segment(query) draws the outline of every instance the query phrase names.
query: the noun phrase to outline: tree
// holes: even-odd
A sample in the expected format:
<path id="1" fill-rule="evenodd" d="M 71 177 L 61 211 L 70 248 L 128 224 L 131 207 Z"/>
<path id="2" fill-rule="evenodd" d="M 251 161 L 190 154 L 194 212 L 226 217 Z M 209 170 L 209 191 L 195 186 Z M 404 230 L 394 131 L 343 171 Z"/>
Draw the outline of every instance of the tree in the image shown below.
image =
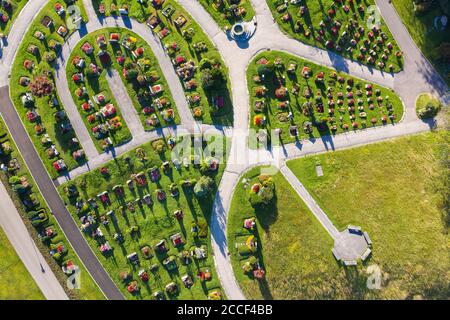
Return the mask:
<path id="1" fill-rule="evenodd" d="M 53 85 L 51 81 L 49 80 L 47 76 L 42 75 L 38 75 L 30 82 L 29 87 L 29 88 L 33 95 L 40 97 L 44 96 L 49 95 L 52 93 L 53 89 Z"/>
<path id="2" fill-rule="evenodd" d="M 433 103 L 429 102 L 425 107 L 418 110 L 418 116 L 422 119 L 431 118 L 436 116 L 440 109 L 440 105 L 437 105 Z"/>
<path id="3" fill-rule="evenodd" d="M 217 82 L 225 80 L 224 79 L 224 74 L 220 66 L 217 66 L 211 69 L 211 73 L 217 85 Z"/>
<path id="4" fill-rule="evenodd" d="M 9 183 L 12 185 L 14 185 L 20 183 L 20 178 L 17 176 L 11 176 L 9 179 Z"/>
<path id="5" fill-rule="evenodd" d="M 269 62 L 265 64 L 261 64 L 257 67 L 257 71 L 260 76 L 270 74 L 273 72 L 273 64 L 272 64 Z"/>
<path id="6" fill-rule="evenodd" d="M 13 190 L 17 193 L 19 194 L 23 194 L 27 192 L 28 190 L 29 189 L 21 184 L 16 184 L 13 186 Z"/>
<path id="7" fill-rule="evenodd" d="M 224 74 L 222 70 L 219 65 L 215 64 L 212 64 L 210 61 L 206 62 L 205 60 L 205 65 L 211 66 L 211 68 L 208 68 L 202 69 L 202 74 L 201 79 L 202 87 L 205 89 L 210 89 L 216 86 L 221 82 L 224 81 Z"/>
<path id="8" fill-rule="evenodd" d="M 266 176 L 260 176 L 259 179 L 261 184 L 255 189 L 252 187 L 250 191 L 249 198 L 250 203 L 254 206 L 266 205 L 270 203 L 273 199 L 275 195 L 275 186 L 272 179 Z"/>
<path id="9" fill-rule="evenodd" d="M 209 69 L 211 69 L 213 65 L 213 61 L 207 58 L 204 58 L 200 61 L 199 66 L 200 70 Z"/>
<path id="10" fill-rule="evenodd" d="M 272 187 L 273 186 L 264 186 L 260 189 L 259 194 L 258 194 L 261 200 L 264 204 L 267 204 L 273 199 L 274 195 L 274 191 Z"/>
<path id="11" fill-rule="evenodd" d="M 129 69 L 126 74 L 126 78 L 128 81 L 135 80 L 137 77 L 139 73 L 138 70 L 134 69 Z"/>
<path id="12" fill-rule="evenodd" d="M 215 83 L 215 82 L 211 69 L 204 69 L 202 72 L 201 80 L 202 86 L 205 89 L 209 89 L 213 87 Z"/>
<path id="13" fill-rule="evenodd" d="M 213 186 L 214 185 L 214 181 L 210 177 L 206 176 L 202 176 L 197 182 L 194 187 L 194 194 L 195 194 L 197 198 L 202 198 L 206 196 Z"/>

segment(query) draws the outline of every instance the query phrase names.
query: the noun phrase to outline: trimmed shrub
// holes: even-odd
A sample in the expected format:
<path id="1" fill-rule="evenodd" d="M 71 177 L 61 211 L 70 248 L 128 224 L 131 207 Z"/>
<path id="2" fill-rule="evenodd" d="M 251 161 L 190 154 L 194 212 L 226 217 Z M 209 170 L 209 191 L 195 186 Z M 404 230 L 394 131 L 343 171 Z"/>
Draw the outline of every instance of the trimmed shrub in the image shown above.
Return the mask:
<path id="1" fill-rule="evenodd" d="M 197 198 L 201 198 L 206 196 L 211 189 L 214 183 L 214 182 L 211 177 L 206 176 L 202 176 L 197 182 L 194 187 L 194 192 Z"/>

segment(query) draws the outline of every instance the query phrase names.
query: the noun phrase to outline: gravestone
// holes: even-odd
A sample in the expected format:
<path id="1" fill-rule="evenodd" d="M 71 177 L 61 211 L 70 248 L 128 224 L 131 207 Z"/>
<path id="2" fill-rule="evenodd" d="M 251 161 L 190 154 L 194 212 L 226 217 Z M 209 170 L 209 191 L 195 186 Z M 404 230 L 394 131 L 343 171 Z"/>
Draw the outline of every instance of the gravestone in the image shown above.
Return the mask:
<path id="1" fill-rule="evenodd" d="M 323 169 L 321 165 L 316 165 L 316 173 L 318 177 L 322 177 L 323 175 Z"/>

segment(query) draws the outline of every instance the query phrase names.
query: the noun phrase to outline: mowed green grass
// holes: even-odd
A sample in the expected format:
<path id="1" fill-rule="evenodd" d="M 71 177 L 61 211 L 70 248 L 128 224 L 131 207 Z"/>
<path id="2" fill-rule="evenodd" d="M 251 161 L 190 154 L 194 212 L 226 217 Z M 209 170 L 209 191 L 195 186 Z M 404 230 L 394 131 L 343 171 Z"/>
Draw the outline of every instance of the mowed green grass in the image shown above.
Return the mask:
<path id="1" fill-rule="evenodd" d="M 192 60 L 198 67 L 201 60 L 205 58 L 212 60 L 216 60 L 220 65 L 224 75 L 224 80 L 215 87 L 207 90 L 201 86 L 201 78 L 202 74 L 201 70 L 197 70 L 193 79 L 197 82 L 198 86 L 195 90 L 189 90 L 184 85 L 184 81 L 180 79 L 186 95 L 191 95 L 197 93 L 202 97 L 198 105 L 202 111 L 202 116 L 195 119 L 205 124 L 224 125 L 232 126 L 233 120 L 233 112 L 231 86 L 228 73 L 228 69 L 223 60 L 220 54 L 203 30 L 186 10 L 175 0 L 165 0 L 162 7 L 154 8 L 150 1 L 142 5 L 136 1 L 118 0 L 93 0 L 94 7 L 98 15 L 102 16 L 98 10 L 100 3 L 105 3 L 105 16 L 114 16 L 110 9 L 113 1 L 118 9 L 127 4 L 129 8 L 129 17 L 133 18 L 142 23 L 145 23 L 147 19 L 155 15 L 159 17 L 161 22 L 153 31 L 156 35 L 164 28 L 169 29 L 169 34 L 160 40 L 162 45 L 166 47 L 170 47 L 175 43 L 179 51 L 170 57 L 174 60 L 176 56 L 183 56 L 187 61 Z M 223 107 L 216 112 L 212 112 L 212 100 L 216 97 L 222 97 L 224 102 Z M 194 44 L 204 42 L 208 49 L 206 52 L 197 53 L 194 49 Z M 173 21 L 181 15 L 185 17 L 187 21 L 181 28 L 177 28 Z M 183 36 L 181 31 L 193 29 L 194 34 L 191 40 L 187 40 Z M 168 17 L 163 16 L 162 10 L 172 7 L 174 11 L 172 15 Z M 192 113 L 197 105 L 191 105 L 191 111 Z"/>
<path id="2" fill-rule="evenodd" d="M 402 101 L 393 90 L 383 87 L 324 66 L 319 65 L 281 51 L 264 51 L 257 55 L 248 66 L 247 75 L 248 89 L 250 93 L 250 127 L 256 130 L 260 128 L 254 122 L 254 117 L 261 114 L 267 118 L 266 128 L 269 137 L 272 129 L 281 128 L 280 139 L 282 143 L 296 142 L 296 138 L 290 135 L 289 129 L 292 124 L 298 126 L 298 139 L 318 138 L 323 135 L 335 134 L 367 127 L 390 125 L 398 121 L 402 118 L 404 110 Z M 258 75 L 258 69 L 261 58 L 273 62 L 280 58 L 284 66 L 280 71 L 276 69 L 272 74 L 268 74 L 262 82 L 256 83 L 253 77 Z M 281 86 L 278 78 L 282 80 L 282 86 L 288 89 L 288 93 L 284 99 L 276 99 L 275 90 Z M 372 102 L 374 109 L 370 110 L 365 84 L 371 84 L 373 88 Z M 355 119 L 351 120 L 351 113 L 348 108 L 350 99 L 346 96 L 351 91 L 354 95 L 354 113 Z M 255 109 L 255 101 L 265 100 L 266 110 L 258 113 Z M 312 122 L 312 134 L 305 133 L 302 126 L 306 122 Z M 265 86 L 268 92 L 262 97 L 256 97 L 256 89 Z M 302 76 L 302 71 L 305 66 L 309 67 L 312 75 L 308 80 Z M 330 75 L 334 72 L 345 79 L 345 83 L 340 83 L 332 79 Z M 307 116 L 303 111 L 303 105 L 308 102 L 312 103 L 311 113 Z M 323 112 L 318 111 L 316 98 L 320 94 L 322 98 Z M 336 105 L 331 108 L 328 103 L 328 87 Z M 320 72 L 324 73 L 324 83 L 316 83 L 316 77 Z M 297 65 L 295 73 L 288 73 L 287 69 L 292 62 Z M 281 101 L 289 101 L 289 106 L 282 111 L 278 106 Z M 319 124 L 323 117 L 327 120 L 324 130 L 319 131 Z M 392 114 L 396 117 L 392 122 L 389 118 L 388 104 L 392 104 Z M 339 93 L 343 94 L 343 105 L 339 106 L 337 102 Z M 300 89 L 297 95 L 293 94 L 292 89 L 296 84 Z M 308 88 L 312 91 L 309 99 L 305 97 L 304 92 Z M 282 114 L 286 119 L 289 112 L 292 112 L 292 120 L 279 118 Z M 380 96 L 383 100 L 378 104 L 376 90 L 380 90 Z M 350 78 L 354 83 L 348 91 L 347 84 Z M 358 128 L 352 129 L 352 122 L 358 123 Z M 363 108 L 359 111 L 359 98 Z M 381 121 L 383 116 L 389 119 L 385 122 Z M 332 131 L 332 124 L 336 125 L 336 131 Z M 366 113 L 366 117 L 361 117 L 361 111 Z M 250 148 L 254 147 L 255 142 L 250 142 Z M 361 90 L 361 97 L 357 95 L 357 90 Z M 349 129 L 344 129 L 346 124 Z M 374 119 L 374 124 L 370 121 Z M 334 110 L 331 114 L 330 109 Z"/>
<path id="3" fill-rule="evenodd" d="M 41 144 L 41 137 L 36 134 L 34 128 L 36 123 L 28 121 L 26 114 L 29 109 L 23 106 L 21 100 L 21 96 L 30 90 L 28 87 L 21 86 L 19 83 L 20 78 L 24 76 L 32 79 L 36 76 L 48 71 L 54 72 L 54 65 L 47 63 L 43 57 L 46 51 L 53 52 L 48 46 L 51 40 L 58 41 L 61 45 L 66 40 L 55 32 L 59 26 L 66 25 L 65 18 L 58 16 L 54 9 L 54 5 L 61 1 L 55 0 L 51 0 L 41 10 L 30 24 L 28 31 L 24 36 L 20 45 L 11 71 L 10 86 L 10 91 L 11 99 L 39 155 L 51 178 L 56 178 L 59 174 L 53 167 L 53 162 L 58 158 L 48 159 L 47 148 Z M 60 133 L 59 125 L 56 121 L 54 115 L 58 110 L 64 110 L 64 106 L 62 105 L 55 88 L 54 80 L 50 79 L 55 90 L 54 94 L 58 98 L 59 106 L 53 108 L 49 104 L 49 96 L 38 97 L 34 97 L 35 103 L 35 108 L 40 117 L 40 121 L 45 128 L 45 134 L 48 134 L 53 143 L 60 154 L 59 157 L 64 160 L 69 171 L 77 167 L 81 164 L 72 158 L 72 152 L 79 148 L 71 148 L 69 142 L 76 136 L 75 132 L 68 133 L 64 135 Z M 40 21 L 45 16 L 50 17 L 54 22 L 55 28 L 49 29 L 43 26 Z M 27 51 L 29 45 L 36 45 L 39 49 L 39 55 L 35 56 L 31 54 Z M 35 31 L 40 31 L 45 34 L 46 40 L 42 42 L 34 37 Z M 30 72 L 23 66 L 26 60 L 32 61 L 35 66 Z M 76 3 L 80 8 L 83 20 L 87 21 L 82 2 L 79 0 Z M 69 30 L 69 34 L 76 31 L 74 30 Z M 64 2 L 63 7 L 68 8 Z M 70 121 L 69 118 L 64 121 Z"/>
<path id="4" fill-rule="evenodd" d="M 228 0 L 222 1 L 226 4 L 220 12 L 214 4 L 218 1 L 210 0 L 200 0 L 199 2 L 208 12 L 211 16 L 222 29 L 225 27 L 231 27 L 235 23 L 240 21 L 242 19 L 236 19 L 233 15 L 228 18 L 225 18 L 225 13 L 229 8 L 231 1 Z M 248 21 L 252 20 L 255 14 L 254 10 L 252 6 L 251 0 L 241 0 L 238 6 L 243 8 L 245 10 L 245 14 L 242 18 L 243 21 Z"/>
<path id="5" fill-rule="evenodd" d="M 101 92 L 107 93 L 111 100 L 110 102 L 115 105 L 119 113 L 122 106 L 118 105 L 114 98 L 116 95 L 110 88 L 106 78 L 108 73 L 114 69 L 120 74 L 121 78 L 136 111 L 139 115 L 143 126 L 146 130 L 156 129 L 147 125 L 145 121 L 150 116 L 145 116 L 142 110 L 145 106 L 149 106 L 151 101 L 146 101 L 145 105 L 140 103 L 138 97 L 139 89 L 144 88 L 136 81 L 128 81 L 123 75 L 122 69 L 129 63 L 137 63 L 137 60 L 132 57 L 131 51 L 125 49 L 119 44 L 128 36 L 137 38 L 136 48 L 143 47 L 144 53 L 140 59 L 149 59 L 151 66 L 146 72 L 153 72 L 159 76 L 158 80 L 151 84 L 146 85 L 151 86 L 159 84 L 165 89 L 156 98 L 165 98 L 171 103 L 169 107 L 174 109 L 175 113 L 175 120 L 168 123 L 163 120 L 158 111 L 155 113 L 158 117 L 163 127 L 167 125 L 175 124 L 179 124 L 180 120 L 166 80 L 157 60 L 150 47 L 143 39 L 133 32 L 124 28 L 104 28 L 91 33 L 80 40 L 70 56 L 66 70 L 72 96 L 78 108 L 80 114 L 88 128 L 98 125 L 98 120 L 91 124 L 87 121 L 87 116 L 93 113 L 92 111 L 88 113 L 81 109 L 81 105 L 95 95 Z M 88 80 L 83 84 L 77 84 L 71 80 L 71 76 L 81 70 L 71 63 L 75 57 L 82 57 L 86 62 L 86 67 L 82 70 L 84 74 L 92 62 L 103 69 L 99 79 Z M 100 48 L 96 41 L 97 37 L 101 35 L 105 36 L 107 43 L 105 49 L 110 56 L 111 60 L 110 64 L 103 66 L 95 53 L 99 52 Z M 75 93 L 76 88 L 84 86 L 93 94 L 88 97 L 78 98 Z M 87 55 L 80 49 L 86 42 L 90 43 L 95 48 L 93 54 Z M 110 35 L 117 32 L 120 36 L 120 42 L 114 45 L 109 43 Z M 129 130 L 122 128 L 119 133 L 124 129 L 122 140 L 131 138 Z M 117 61 L 118 55 L 122 55 L 127 58 L 122 66 Z M 126 127 L 125 120 L 121 117 L 123 123 Z M 102 107 L 97 104 L 98 110 Z M 117 139 L 113 135 L 113 139 Z"/>
<path id="6" fill-rule="evenodd" d="M 439 5 L 438 1 L 433 5 L 433 9 L 423 15 L 417 16 L 414 12 L 413 0 L 394 0 L 392 3 L 395 9 L 401 18 L 409 33 L 422 52 L 430 61 L 448 84 L 450 84 L 450 78 L 449 74 L 450 70 L 450 63 L 439 59 L 438 49 L 441 43 L 450 42 L 450 31 L 448 25 L 445 30 L 436 30 L 434 27 L 434 22 L 436 18 L 442 16 L 443 13 Z"/>
<path id="7" fill-rule="evenodd" d="M 241 179 L 236 187 L 232 201 L 228 218 L 227 235 L 229 247 L 234 272 L 242 290 L 248 299 L 318 299 L 347 298 L 352 295 L 346 279 L 342 270 L 335 261 L 331 253 L 333 241 L 286 180 L 280 172 L 272 176 L 277 193 L 273 204 L 263 210 L 255 210 L 248 200 L 249 188 L 260 173 L 260 168 L 255 168 L 246 173 L 243 178 L 250 179 L 250 183 L 246 187 Z M 251 235 L 243 226 L 244 218 L 257 216 L 257 228 L 259 252 L 258 257 L 266 271 L 266 281 L 257 281 L 244 274 L 241 268 L 242 262 L 236 248 L 236 235 Z"/>
<path id="8" fill-rule="evenodd" d="M 283 31 L 293 38 L 306 44 L 326 49 L 326 41 L 331 39 L 336 45 L 341 38 L 345 27 L 349 24 L 352 19 L 365 29 L 352 54 L 346 51 L 350 44 L 350 40 L 354 38 L 351 31 L 347 32 L 350 36 L 343 42 L 341 53 L 334 49 L 331 50 L 346 58 L 356 61 L 360 52 L 359 49 L 363 44 L 364 40 L 369 39 L 368 34 L 371 29 L 367 26 L 372 14 L 369 8 L 375 4 L 375 0 L 363 0 L 353 1 L 354 5 L 352 6 L 349 1 L 341 1 L 342 4 L 332 0 L 302 0 L 299 5 L 289 4 L 286 10 L 278 13 L 277 9 L 286 2 L 282 0 L 266 0 L 273 16 Z M 388 71 L 397 72 L 403 69 L 403 58 L 397 58 L 395 53 L 400 50 L 392 34 L 383 19 L 381 17 L 381 31 L 385 33 L 387 38 L 375 58 L 376 63 L 370 66 L 379 70 L 377 63 L 382 61 L 386 63 L 384 70 Z M 341 22 L 342 26 L 335 37 L 331 32 L 331 28 L 325 19 L 329 16 L 328 12 L 332 7 L 332 3 L 336 3 L 335 7 L 336 15 L 332 18 Z M 304 31 L 299 32 L 295 32 L 294 27 L 297 21 L 301 22 L 305 30 L 309 29 L 311 33 L 309 37 L 305 36 Z M 389 42 L 393 44 L 393 50 L 388 54 L 388 58 L 385 62 L 381 57 Z M 326 25 L 323 40 L 319 41 L 315 38 L 319 35 L 320 27 L 320 23 L 323 21 Z M 299 13 L 300 6 L 304 6 L 307 11 L 302 18 Z M 286 13 L 290 14 L 291 18 L 288 22 L 284 22 L 282 18 Z M 358 9 L 360 4 L 364 6 L 364 13 L 360 14 Z M 343 4 L 349 5 L 349 11 L 347 14 L 343 8 Z M 366 65 L 367 53 L 364 60 L 359 63 Z M 392 63 L 393 69 L 388 69 Z M 376 42 L 371 42 L 371 46 Z"/>
<path id="9" fill-rule="evenodd" d="M 217 171 L 205 173 L 214 180 L 215 187 L 202 199 L 197 199 L 191 190 L 182 187 L 182 180 L 193 178 L 199 180 L 201 172 L 191 164 L 188 168 L 182 167 L 180 171 L 174 168 L 171 161 L 171 151 L 167 149 L 163 154 L 159 155 L 154 151 L 150 141 L 103 165 L 109 170 L 109 176 L 105 178 L 98 168 L 58 187 L 60 193 L 77 224 L 81 224 L 79 218 L 86 213 L 77 215 L 73 200 L 68 199 L 65 189 L 68 185 L 75 185 L 80 193 L 79 198 L 85 201 L 108 189 L 112 204 L 104 206 L 98 200 L 99 208 L 90 212 L 97 220 L 109 210 L 113 210 L 117 219 L 117 224 L 109 219 L 109 225 L 98 224 L 104 235 L 104 239 L 115 249 L 112 255 L 103 255 L 98 248 L 102 242 L 96 240 L 88 233 L 84 233 L 87 241 L 98 258 L 117 286 L 125 295 L 127 299 L 152 299 L 155 292 L 165 290 L 165 286 L 171 282 L 176 282 L 180 291 L 176 296 L 166 296 L 167 299 L 206 299 L 209 292 L 219 289 L 220 285 L 213 261 L 209 227 L 206 238 L 194 239 L 191 230 L 192 223 L 202 221 L 209 225 L 211 211 L 217 186 L 219 183 L 226 163 L 221 162 Z M 184 266 L 178 258 L 179 253 L 184 250 L 190 250 L 193 245 L 204 245 L 207 249 L 207 259 L 196 261 Z M 155 166 L 159 168 L 164 161 L 170 161 L 172 170 L 167 176 L 160 169 L 161 179 L 156 183 L 150 182 L 147 170 Z M 133 279 L 139 283 L 140 293 L 132 295 L 128 293 L 126 285 L 119 277 L 120 271 L 129 271 Z M 146 174 L 148 185 L 144 187 L 137 187 L 131 192 L 126 183 L 131 174 L 142 172 Z M 169 273 L 161 262 L 169 255 L 177 256 L 178 269 Z M 162 239 L 166 240 L 169 251 L 167 255 L 155 254 L 153 246 Z M 154 202 L 151 208 L 144 204 L 140 208 L 134 201 L 138 198 L 143 199 L 145 194 L 150 194 Z M 170 236 L 177 233 L 181 233 L 186 244 L 181 247 L 173 247 Z M 212 272 L 212 279 L 202 284 L 196 276 L 198 271 L 205 271 L 207 268 Z M 125 192 L 124 201 L 117 199 L 111 189 L 117 184 L 123 185 Z M 193 287 L 189 289 L 185 288 L 180 278 L 189 273 L 194 281 Z M 138 266 L 133 266 L 127 259 L 127 255 L 137 252 L 141 261 Z M 154 257 L 147 260 L 141 255 L 141 248 L 146 245 L 150 246 Z M 176 183 L 180 193 L 179 197 L 171 197 L 168 188 L 171 183 Z M 156 198 L 155 191 L 159 188 L 165 190 L 167 197 L 165 201 L 159 202 Z M 146 284 L 138 278 L 139 270 L 146 270 L 151 278 Z M 128 209 L 122 215 L 120 205 L 126 206 L 128 202 L 135 203 L 135 214 Z M 126 231 L 132 226 L 139 226 L 139 233 L 134 238 Z M 216 136 L 212 141 L 225 150 L 228 140 L 219 142 L 220 136 Z M 122 244 L 117 243 L 113 237 L 115 233 L 121 233 L 126 241 Z M 142 161 L 135 155 L 138 148 L 145 151 L 146 160 Z M 184 216 L 182 220 L 175 219 L 174 212 L 179 209 L 183 210 Z M 159 269 L 153 273 L 148 269 L 155 263 Z M 219 149 L 216 149 L 216 157 L 219 157 Z M 131 165 L 127 165 L 127 156 Z"/>
<path id="10" fill-rule="evenodd" d="M 5 13 L 8 15 L 9 19 L 7 23 L 0 23 L 0 29 L 3 34 L 8 35 L 12 25 L 13 25 L 17 17 L 25 5 L 27 4 L 28 0 L 13 0 L 11 1 L 10 1 L 12 6 L 11 9 L 7 10 L 6 11 L 3 7 L 0 11 L 3 13 Z"/>
<path id="11" fill-rule="evenodd" d="M 44 300 L 45 298 L 18 256 L 12 246 L 2 229 L 0 227 L 0 300 Z"/>
<path id="12" fill-rule="evenodd" d="M 444 223 L 442 204 L 444 199 L 439 189 L 442 184 L 442 172 L 447 169 L 441 167 L 440 157 L 448 153 L 449 132 L 440 131 L 402 138 L 367 146 L 289 161 L 288 165 L 340 230 L 349 224 L 358 225 L 368 232 L 373 242 L 373 256 L 368 264 L 377 264 L 382 270 L 384 279 L 381 290 L 374 292 L 372 297 L 402 299 L 420 296 L 426 298 L 450 298 L 450 263 L 448 227 Z M 315 167 L 318 162 L 323 166 L 324 177 L 316 177 Z"/>

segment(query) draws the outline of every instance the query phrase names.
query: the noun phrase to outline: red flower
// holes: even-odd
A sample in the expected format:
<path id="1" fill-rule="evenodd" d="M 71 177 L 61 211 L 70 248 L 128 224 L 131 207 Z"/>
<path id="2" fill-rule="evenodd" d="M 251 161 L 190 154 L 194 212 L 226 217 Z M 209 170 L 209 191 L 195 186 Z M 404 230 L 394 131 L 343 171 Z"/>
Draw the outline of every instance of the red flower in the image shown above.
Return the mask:
<path id="1" fill-rule="evenodd" d="M 252 187 L 251 189 L 253 193 L 255 193 L 259 192 L 260 188 L 260 185 L 257 183 L 255 183 Z"/>

